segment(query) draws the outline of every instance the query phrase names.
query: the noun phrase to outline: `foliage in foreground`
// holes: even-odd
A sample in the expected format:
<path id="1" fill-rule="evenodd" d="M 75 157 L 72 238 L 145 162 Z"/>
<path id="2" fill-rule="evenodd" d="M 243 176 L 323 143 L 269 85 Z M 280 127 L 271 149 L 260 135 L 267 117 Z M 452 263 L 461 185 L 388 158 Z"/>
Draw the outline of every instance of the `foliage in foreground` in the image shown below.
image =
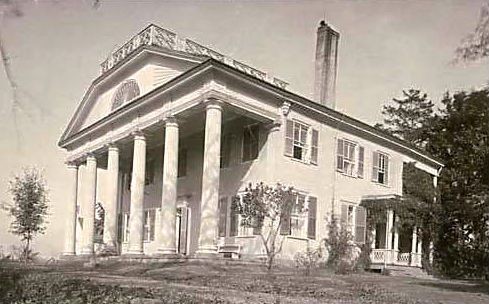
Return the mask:
<path id="1" fill-rule="evenodd" d="M 9 183 L 9 192 L 12 197 L 12 203 L 3 207 L 13 219 L 10 228 L 10 232 L 19 236 L 23 243 L 22 252 L 20 256 L 21 260 L 28 262 L 32 260 L 35 254 L 30 247 L 32 241 L 37 234 L 43 234 L 45 231 L 45 218 L 47 214 L 48 206 L 47 187 L 41 171 L 35 168 L 25 168 L 20 175 L 15 176 Z"/>
<path id="2" fill-rule="evenodd" d="M 71 304 L 96 303 L 121 303 L 126 304 L 141 303 L 135 300 L 148 299 L 155 299 L 163 303 L 190 303 L 194 304 L 201 303 L 226 303 L 218 297 L 210 298 L 205 298 L 170 289 L 160 290 L 130 287 L 124 287 L 112 284 L 100 284 L 89 279 L 73 278 L 58 274 L 33 270 L 33 269 L 18 267 L 18 264 L 2 262 L 0 260 L 0 303 L 8 304 L 53 303 L 62 304 L 67 303 Z"/>
<path id="3" fill-rule="evenodd" d="M 360 265 L 358 259 L 360 254 L 360 250 L 353 241 L 353 238 L 351 233 L 340 225 L 334 216 L 329 225 L 329 232 L 328 237 L 324 239 L 325 246 L 328 252 L 328 257 L 326 262 L 326 266 L 339 274 L 347 274 L 356 271 Z"/>
<path id="4" fill-rule="evenodd" d="M 281 252 L 284 239 L 281 235 L 285 222 L 290 221 L 290 215 L 294 209 L 299 212 L 303 212 L 304 206 L 299 204 L 296 200 L 296 195 L 293 188 L 278 184 L 273 187 L 258 182 L 255 186 L 249 184 L 240 196 L 236 196 L 233 200 L 233 208 L 241 215 L 241 220 L 240 224 L 245 227 L 250 227 L 254 229 L 254 233 L 259 234 L 266 252 L 267 257 L 266 264 L 268 269 L 272 268 L 276 256 Z"/>

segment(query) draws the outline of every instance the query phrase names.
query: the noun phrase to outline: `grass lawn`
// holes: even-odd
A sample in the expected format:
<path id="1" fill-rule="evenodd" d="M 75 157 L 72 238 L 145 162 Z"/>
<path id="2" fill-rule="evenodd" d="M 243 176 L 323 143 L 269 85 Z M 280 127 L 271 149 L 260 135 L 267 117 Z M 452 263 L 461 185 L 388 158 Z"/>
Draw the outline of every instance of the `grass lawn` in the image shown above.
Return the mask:
<path id="1" fill-rule="evenodd" d="M 485 283 L 464 281 L 426 280 L 402 277 L 393 277 L 367 273 L 348 275 L 336 275 L 322 269 L 309 276 L 304 276 L 300 270 L 293 268 L 279 268 L 269 273 L 263 266 L 232 263 L 205 263 L 193 261 L 181 263 L 157 263 L 149 264 L 116 262 L 106 263 L 94 268 L 85 268 L 75 265 L 31 267 L 27 270 L 14 271 L 14 265 L 0 267 L 0 303 L 14 303 L 12 299 L 16 295 L 18 303 L 390 303 L 489 303 L 489 285 Z"/>

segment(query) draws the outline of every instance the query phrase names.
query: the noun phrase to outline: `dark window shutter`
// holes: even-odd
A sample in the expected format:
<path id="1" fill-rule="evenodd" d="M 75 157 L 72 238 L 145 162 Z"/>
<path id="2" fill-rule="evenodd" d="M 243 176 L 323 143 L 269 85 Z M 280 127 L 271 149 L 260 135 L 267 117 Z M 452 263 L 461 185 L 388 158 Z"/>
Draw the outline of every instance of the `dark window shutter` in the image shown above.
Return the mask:
<path id="1" fill-rule="evenodd" d="M 358 158 L 358 165 L 357 176 L 361 178 L 363 178 L 364 174 L 364 156 L 365 152 L 364 151 L 364 147 L 360 146 L 359 145 Z"/>
<path id="2" fill-rule="evenodd" d="M 314 129 L 312 129 L 312 133 L 311 156 L 311 163 L 317 165 L 318 161 L 318 145 L 319 135 L 318 130 Z"/>
<path id="3" fill-rule="evenodd" d="M 373 162 L 372 179 L 374 181 L 378 181 L 379 165 L 379 153 L 375 151 L 373 153 Z"/>
<path id="4" fill-rule="evenodd" d="M 317 206 L 317 198 L 315 197 L 309 197 L 308 206 L 308 230 L 307 234 L 309 239 L 315 239 L 316 237 L 316 226 Z"/>
<path id="5" fill-rule="evenodd" d="M 384 167 L 385 171 L 384 176 L 384 184 L 389 184 L 388 173 L 389 175 L 389 157 L 385 155 L 384 158 Z"/>
<path id="6" fill-rule="evenodd" d="M 287 211 L 283 213 L 280 220 L 281 220 L 280 234 L 283 235 L 290 235 L 291 233 L 291 223 L 290 210 L 287 210 Z"/>
<path id="7" fill-rule="evenodd" d="M 344 157 L 343 159 L 344 150 L 343 152 L 344 146 L 344 142 L 342 139 L 338 139 L 337 142 L 337 170 L 342 171 L 344 170 Z"/>
<path id="8" fill-rule="evenodd" d="M 348 222 L 348 208 L 349 208 L 348 204 L 342 203 L 341 208 L 340 222 L 342 227 L 345 228 L 347 228 Z"/>
<path id="9" fill-rule="evenodd" d="M 292 120 L 286 120 L 285 137 L 285 141 L 284 154 L 289 157 L 292 157 L 293 155 L 293 135 L 294 131 L 293 129 L 294 125 Z"/>
<path id="10" fill-rule="evenodd" d="M 359 206 L 356 208 L 355 223 L 355 242 L 359 244 L 364 244 L 365 242 L 366 230 L 366 209 L 363 207 Z"/>
<path id="11" fill-rule="evenodd" d="M 150 212 L 150 221 L 149 225 L 150 233 L 150 241 L 154 241 L 155 239 L 155 216 L 156 210 L 154 209 L 152 209 L 148 212 Z"/>
<path id="12" fill-rule="evenodd" d="M 230 218 L 230 236 L 236 236 L 238 235 L 239 217 L 239 216 L 236 209 L 235 203 L 232 203 L 231 207 Z"/>
<path id="13" fill-rule="evenodd" d="M 226 235 L 226 231 L 227 211 L 227 199 L 228 198 L 224 197 L 219 200 L 219 207 L 218 205 L 219 213 L 219 221 L 218 232 L 220 237 L 225 237 Z"/>
<path id="14" fill-rule="evenodd" d="M 253 235 L 260 235 L 262 231 L 263 220 L 258 218 L 256 218 L 254 219 Z"/>

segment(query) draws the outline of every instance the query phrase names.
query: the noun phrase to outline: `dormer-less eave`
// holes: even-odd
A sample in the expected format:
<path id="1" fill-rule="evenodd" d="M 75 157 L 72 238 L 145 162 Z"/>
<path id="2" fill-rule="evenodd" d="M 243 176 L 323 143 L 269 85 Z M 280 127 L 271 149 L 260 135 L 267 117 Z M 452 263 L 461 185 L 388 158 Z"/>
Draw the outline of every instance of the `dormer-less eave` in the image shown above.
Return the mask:
<path id="1" fill-rule="evenodd" d="M 182 74 L 165 84 L 134 100 L 93 124 L 64 140 L 58 144 L 62 147 L 66 147 L 68 143 L 80 137 L 84 133 L 90 132 L 109 122 L 117 116 L 127 112 L 131 109 L 138 105 L 139 102 L 152 96 L 168 90 L 189 80 L 189 79 L 210 68 L 214 68 L 241 80 L 243 80 L 261 89 L 263 89 L 291 103 L 291 105 L 311 112 L 329 120 L 335 122 L 332 126 L 336 128 L 347 127 L 351 128 L 357 131 L 361 134 L 374 136 L 379 142 L 389 143 L 395 146 L 396 150 L 410 156 L 416 160 L 422 161 L 441 170 L 444 166 L 442 162 L 416 147 L 402 140 L 347 115 L 334 110 L 289 91 L 275 86 L 213 59 L 209 59 L 199 65 Z"/>
<path id="2" fill-rule="evenodd" d="M 291 104 L 306 110 L 311 110 L 315 113 L 334 121 L 333 127 L 347 126 L 359 131 L 364 134 L 369 134 L 382 141 L 390 143 L 397 147 L 398 151 L 402 152 L 418 160 L 422 160 L 435 167 L 440 171 L 444 166 L 442 161 L 430 155 L 426 152 L 407 142 L 391 135 L 384 131 L 378 129 L 350 116 L 339 112 L 292 92 L 269 84 L 233 68 L 216 61 L 214 62 L 220 69 L 229 73 L 239 73 L 242 77 L 247 79 L 251 83 L 259 85 L 276 94 L 290 102 Z"/>
<path id="3" fill-rule="evenodd" d="M 101 86 L 113 76 L 121 71 L 127 63 L 144 52 L 147 52 L 157 54 L 162 54 L 166 56 L 192 61 L 196 63 L 201 63 L 209 58 L 203 56 L 193 55 L 186 53 L 166 50 L 158 47 L 143 45 L 137 50 L 132 53 L 119 62 L 110 70 L 96 78 L 90 85 L 80 103 L 73 114 L 71 119 L 67 125 L 58 143 L 58 146 L 62 147 L 62 144 L 68 140 L 68 135 L 77 122 L 76 120 L 79 116 L 97 87 Z"/>

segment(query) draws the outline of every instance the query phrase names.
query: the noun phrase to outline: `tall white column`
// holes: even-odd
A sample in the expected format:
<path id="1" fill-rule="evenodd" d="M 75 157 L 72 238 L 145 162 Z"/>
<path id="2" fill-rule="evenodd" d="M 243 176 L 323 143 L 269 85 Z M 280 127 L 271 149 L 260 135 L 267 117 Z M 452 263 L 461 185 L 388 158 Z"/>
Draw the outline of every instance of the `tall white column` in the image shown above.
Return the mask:
<path id="1" fill-rule="evenodd" d="M 96 190 L 97 178 L 97 160 L 94 156 L 90 154 L 86 160 L 86 177 L 84 183 L 86 183 L 85 188 L 85 192 L 83 206 L 83 247 L 81 253 L 86 255 L 90 255 L 94 253 L 94 235 L 95 229 L 94 225 L 95 221 Z"/>
<path id="2" fill-rule="evenodd" d="M 78 166 L 75 164 L 68 164 L 67 168 L 68 168 L 70 179 L 69 199 L 66 208 L 68 214 L 66 218 L 65 242 L 65 246 L 64 250 L 63 255 L 75 255 L 76 247 L 76 224 L 77 216 L 76 212 L 77 206 L 78 177 Z"/>
<path id="3" fill-rule="evenodd" d="M 216 100 L 207 100 L 206 109 L 205 136 L 202 186 L 201 205 L 201 219 L 198 254 L 212 254 L 217 253 L 218 217 L 218 199 L 219 193 L 220 161 L 221 132 L 222 110 L 221 104 Z"/>
<path id="4" fill-rule="evenodd" d="M 392 210 L 388 210 L 387 212 L 386 231 L 386 243 L 385 245 L 386 249 L 392 249 L 392 242 L 394 219 L 393 211 Z"/>
<path id="5" fill-rule="evenodd" d="M 412 246 L 411 251 L 412 253 L 416 253 L 417 247 L 417 227 L 415 226 L 413 227 L 412 238 Z"/>
<path id="6" fill-rule="evenodd" d="M 375 248 L 376 246 L 376 236 L 377 230 L 376 232 L 376 227 L 374 227 L 371 232 L 371 245 L 370 243 L 371 249 L 377 249 Z"/>
<path id="7" fill-rule="evenodd" d="M 108 146 L 108 152 L 107 185 L 107 200 L 105 206 L 104 231 L 103 239 L 104 243 L 107 247 L 107 249 L 115 251 L 117 246 L 117 212 L 118 194 L 119 172 L 119 148 L 113 144 Z"/>
<path id="8" fill-rule="evenodd" d="M 129 229 L 129 247 L 128 254 L 143 254 L 143 235 L 144 213 L 143 205 L 144 199 L 145 174 L 146 152 L 146 139 L 142 132 L 136 132 L 134 135 L 134 141 L 133 160 L 131 184 L 130 206 Z"/>
<path id="9" fill-rule="evenodd" d="M 177 189 L 178 154 L 179 140 L 179 127 L 175 118 L 169 118 L 165 124 L 165 139 L 164 152 L 163 175 L 162 196 L 161 215 L 159 235 L 160 248 L 158 250 L 159 253 L 164 254 L 176 254 L 176 211 Z"/>

